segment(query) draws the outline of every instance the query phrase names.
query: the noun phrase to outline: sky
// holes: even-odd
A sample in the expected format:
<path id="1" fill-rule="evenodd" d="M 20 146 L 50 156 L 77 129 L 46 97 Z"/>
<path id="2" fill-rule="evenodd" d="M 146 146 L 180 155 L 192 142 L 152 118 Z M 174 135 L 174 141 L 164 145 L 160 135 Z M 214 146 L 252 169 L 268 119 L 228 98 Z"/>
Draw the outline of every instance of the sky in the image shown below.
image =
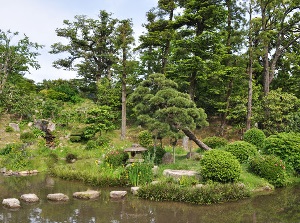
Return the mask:
<path id="1" fill-rule="evenodd" d="M 96 19 L 100 10 L 105 10 L 112 14 L 112 18 L 125 19 L 132 19 L 136 39 L 145 31 L 141 24 L 146 23 L 146 12 L 157 5 L 157 0 L 1 0 L 0 15 L 0 28 L 3 32 L 9 30 L 13 32 L 19 32 L 19 38 L 26 34 L 30 40 L 44 46 L 44 48 L 39 50 L 40 56 L 36 57 L 41 67 L 39 70 L 31 69 L 29 73 L 25 75 L 26 78 L 34 80 L 36 83 L 41 82 L 45 79 L 47 80 L 76 78 L 76 72 L 66 71 L 62 69 L 57 69 L 52 66 L 53 61 L 64 56 L 58 55 L 53 55 L 48 53 L 51 49 L 51 45 L 56 42 L 64 42 L 64 38 L 57 37 L 55 30 L 58 28 L 63 28 L 63 20 L 67 20 L 74 21 L 75 15 L 86 15 L 87 17 Z"/>

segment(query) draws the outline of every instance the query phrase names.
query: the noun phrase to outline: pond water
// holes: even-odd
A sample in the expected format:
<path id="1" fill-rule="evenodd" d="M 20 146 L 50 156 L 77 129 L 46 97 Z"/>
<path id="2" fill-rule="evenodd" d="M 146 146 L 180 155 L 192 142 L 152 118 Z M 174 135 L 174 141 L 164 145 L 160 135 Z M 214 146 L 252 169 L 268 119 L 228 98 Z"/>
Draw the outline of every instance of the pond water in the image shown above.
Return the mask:
<path id="1" fill-rule="evenodd" d="M 123 200 L 111 200 L 108 193 L 112 190 L 118 190 L 121 188 L 104 188 L 90 187 L 78 182 L 74 182 L 66 181 L 41 174 L 35 176 L 17 177 L 6 177 L 0 176 L 0 199 L 1 203 L 4 198 L 10 198 L 14 197 L 19 199 L 22 194 L 29 193 L 35 193 L 40 199 L 39 203 L 32 204 L 28 204 L 21 201 L 21 208 L 17 210 L 10 210 L 0 205 L 0 222 L 9 223 L 52 223 L 56 222 L 89 223 L 122 223 L 175 223 L 210 223 L 227 222 L 233 223 L 237 222 L 266 223 L 287 222 L 296 223 L 300 223 L 300 186 L 293 187 L 277 190 L 267 195 L 262 195 L 238 201 L 227 203 L 202 206 L 171 202 L 155 202 L 138 199 L 129 193 Z M 101 190 L 101 196 L 95 200 L 78 200 L 71 197 L 74 192 L 87 190 L 88 189 Z M 63 193 L 69 196 L 70 200 L 66 202 L 51 202 L 46 199 L 48 193 Z M 124 188 L 129 192 L 131 188 Z"/>

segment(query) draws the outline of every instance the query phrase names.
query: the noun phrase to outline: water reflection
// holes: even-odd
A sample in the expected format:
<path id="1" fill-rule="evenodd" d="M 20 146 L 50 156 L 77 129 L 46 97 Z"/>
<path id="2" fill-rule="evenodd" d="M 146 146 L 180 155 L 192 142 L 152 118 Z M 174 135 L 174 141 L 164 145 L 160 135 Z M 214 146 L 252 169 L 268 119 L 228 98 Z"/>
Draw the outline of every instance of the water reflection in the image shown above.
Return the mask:
<path id="1" fill-rule="evenodd" d="M 170 202 L 154 202 L 141 200 L 133 196 L 129 193 L 125 199 L 121 200 L 111 200 L 109 197 L 110 190 L 118 190 L 121 188 L 104 188 L 90 187 L 78 182 L 71 182 L 58 179 L 43 175 L 19 177 L 0 177 L 0 197 L 1 201 L 5 198 L 12 197 L 19 198 L 22 194 L 29 193 L 35 193 L 41 200 L 35 204 L 29 204 L 22 202 L 20 210 L 10 210 L 0 206 L 0 222 L 11 223 L 25 223 L 29 222 L 36 223 L 74 222 L 83 223 L 99 223 L 97 222 L 124 223 L 171 223 L 175 222 L 182 223 L 188 223 L 243 222 L 250 223 L 268 222 L 272 223 L 281 222 L 285 222 L 300 223 L 300 186 L 279 190 L 268 195 L 257 196 L 252 198 L 239 201 L 215 205 L 202 206 Z M 78 200 L 72 198 L 72 194 L 77 191 L 84 191 L 88 189 L 101 190 L 101 195 L 98 199 L 92 200 Z M 68 195 L 71 199 L 67 202 L 49 202 L 46 198 L 47 194 L 60 192 Z"/>

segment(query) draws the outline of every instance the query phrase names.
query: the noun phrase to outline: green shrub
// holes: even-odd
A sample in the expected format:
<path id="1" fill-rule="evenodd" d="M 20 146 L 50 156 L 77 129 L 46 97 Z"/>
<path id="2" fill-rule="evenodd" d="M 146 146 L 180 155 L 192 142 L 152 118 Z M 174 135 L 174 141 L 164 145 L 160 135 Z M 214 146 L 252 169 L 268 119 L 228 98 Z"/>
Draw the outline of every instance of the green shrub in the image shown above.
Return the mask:
<path id="1" fill-rule="evenodd" d="M 105 162 L 114 167 L 121 166 L 121 165 L 125 165 L 129 157 L 128 153 L 127 153 L 122 150 L 113 150 L 106 154 L 105 158 Z"/>
<path id="2" fill-rule="evenodd" d="M 257 148 L 254 145 L 244 141 L 236 141 L 229 144 L 225 147 L 225 151 L 227 151 L 234 155 L 239 161 L 241 163 L 246 163 L 250 157 L 252 157 L 258 154 Z"/>
<path id="3" fill-rule="evenodd" d="M 256 174 L 261 177 L 266 179 L 272 184 L 276 187 L 281 187 L 287 184 L 287 176 L 284 163 L 279 157 L 272 155 L 259 155 L 254 157 L 250 160 L 249 167 L 250 171 Z"/>
<path id="4" fill-rule="evenodd" d="M 219 203 L 227 201 L 237 200 L 242 198 L 249 197 L 250 193 L 244 185 L 239 183 L 225 183 L 227 184 L 219 183 L 212 183 L 198 187 L 182 187 L 178 184 L 161 182 L 156 184 L 151 184 L 144 186 L 140 187 L 138 191 L 138 196 L 145 199 L 157 201 L 174 201 L 191 203 L 196 204 L 206 204 Z"/>
<path id="5" fill-rule="evenodd" d="M 9 143 L 11 144 L 6 144 L 5 147 L 0 150 L 0 155 L 5 155 L 9 154 L 12 150 L 18 149 L 22 147 L 22 144 L 16 143 Z"/>
<path id="6" fill-rule="evenodd" d="M 99 148 L 99 147 L 96 141 L 94 140 L 89 140 L 86 144 L 85 149 L 88 150 L 95 150 L 95 149 Z"/>
<path id="7" fill-rule="evenodd" d="M 70 141 L 73 142 L 79 142 L 83 139 L 82 138 L 81 136 L 72 136 L 71 134 L 70 139 Z"/>
<path id="8" fill-rule="evenodd" d="M 155 146 L 157 147 L 151 146 L 153 147 L 149 147 L 148 150 L 143 153 L 143 158 L 148 161 L 153 162 L 155 164 L 160 164 L 162 163 L 162 159 L 164 155 L 166 152 L 166 150 L 160 146 Z"/>
<path id="9" fill-rule="evenodd" d="M 103 147 L 108 146 L 110 141 L 110 139 L 104 136 L 99 136 L 96 140 L 98 146 Z"/>
<path id="10" fill-rule="evenodd" d="M 152 135 L 149 131 L 145 130 L 143 131 L 141 131 L 138 135 L 138 140 L 139 144 L 143 147 L 149 148 L 153 143 Z"/>
<path id="11" fill-rule="evenodd" d="M 221 150 L 212 150 L 205 152 L 203 157 L 200 161 L 201 169 L 201 174 L 204 180 L 210 180 L 218 182 L 232 182 L 238 180 L 239 177 L 241 172 L 241 167 L 239 162 L 235 156 L 228 152 Z"/>
<path id="12" fill-rule="evenodd" d="M 300 133 L 279 133 L 279 134 L 268 136 L 270 137 L 266 138 L 265 143 L 264 152 L 268 154 L 273 154 L 279 157 L 294 168 L 294 170 L 300 173 Z"/>
<path id="13" fill-rule="evenodd" d="M 144 185 L 151 182 L 153 178 L 153 173 L 152 168 L 153 166 L 149 164 L 145 163 L 133 163 L 127 167 L 126 170 L 126 179 L 127 177 L 129 181 L 131 186 L 137 186 Z"/>
<path id="14" fill-rule="evenodd" d="M 35 133 L 29 132 L 23 132 L 25 133 L 21 133 L 20 136 L 20 140 L 25 143 L 31 143 L 35 141 L 36 137 L 34 134 Z"/>
<path id="15" fill-rule="evenodd" d="M 35 136 L 36 138 L 41 137 L 45 137 L 46 133 L 43 131 L 37 128 L 34 128 L 33 127 L 32 132 Z"/>
<path id="16" fill-rule="evenodd" d="M 31 157 L 30 153 L 26 150 L 24 149 L 22 145 L 18 144 L 11 144 L 11 145 L 6 147 L 8 153 L 6 154 L 5 158 L 1 160 L 1 164 L 7 168 L 8 169 L 14 170 L 14 171 L 27 169 L 30 168 L 31 164 L 32 164 Z"/>
<path id="17" fill-rule="evenodd" d="M 259 129 L 255 128 L 253 128 L 246 131 L 243 136 L 243 140 L 254 145 L 259 149 L 263 148 L 266 137 L 263 131 Z"/>
<path id="18" fill-rule="evenodd" d="M 94 150 L 108 145 L 110 140 L 108 138 L 101 136 L 96 140 L 89 140 L 86 144 L 86 145 L 85 149 L 88 150 Z"/>
<path id="19" fill-rule="evenodd" d="M 206 145 L 213 149 L 222 147 L 227 145 L 228 143 L 228 142 L 225 138 L 214 136 L 210 137 L 206 137 L 203 141 Z"/>
<path id="20" fill-rule="evenodd" d="M 10 126 L 6 126 L 5 128 L 5 132 L 13 132 L 15 130 Z"/>

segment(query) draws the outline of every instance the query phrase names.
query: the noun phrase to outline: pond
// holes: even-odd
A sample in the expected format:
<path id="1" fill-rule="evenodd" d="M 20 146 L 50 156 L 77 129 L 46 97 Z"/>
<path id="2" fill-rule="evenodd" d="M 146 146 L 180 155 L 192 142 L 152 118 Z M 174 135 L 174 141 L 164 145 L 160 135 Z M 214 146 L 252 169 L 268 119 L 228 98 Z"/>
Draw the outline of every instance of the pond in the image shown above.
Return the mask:
<path id="1" fill-rule="evenodd" d="M 115 223 L 166 223 L 188 223 L 245 222 L 263 223 L 270 222 L 270 223 L 283 222 L 300 223 L 300 186 L 293 187 L 277 190 L 267 195 L 262 195 L 238 201 L 227 203 L 202 206 L 172 202 L 155 202 L 138 199 L 129 193 L 123 200 L 111 200 L 108 193 L 112 190 L 118 190 L 121 188 L 104 188 L 90 187 L 79 182 L 67 181 L 41 174 L 35 176 L 17 177 L 8 177 L 0 176 L 0 197 L 1 203 L 4 198 L 10 198 L 14 197 L 19 199 L 22 194 L 31 193 L 35 193 L 40 199 L 39 203 L 32 204 L 28 204 L 21 201 L 21 208 L 17 210 L 10 210 L 0 205 L 0 222 L 9 223 L 46 223 L 62 222 L 85 223 L 104 223 L 108 222 Z M 71 197 L 74 192 L 87 190 L 88 189 L 101 190 L 101 196 L 95 200 L 78 200 Z M 70 200 L 66 202 L 51 202 L 46 199 L 48 193 L 63 193 L 69 196 Z M 124 188 L 129 192 L 131 188 Z"/>

